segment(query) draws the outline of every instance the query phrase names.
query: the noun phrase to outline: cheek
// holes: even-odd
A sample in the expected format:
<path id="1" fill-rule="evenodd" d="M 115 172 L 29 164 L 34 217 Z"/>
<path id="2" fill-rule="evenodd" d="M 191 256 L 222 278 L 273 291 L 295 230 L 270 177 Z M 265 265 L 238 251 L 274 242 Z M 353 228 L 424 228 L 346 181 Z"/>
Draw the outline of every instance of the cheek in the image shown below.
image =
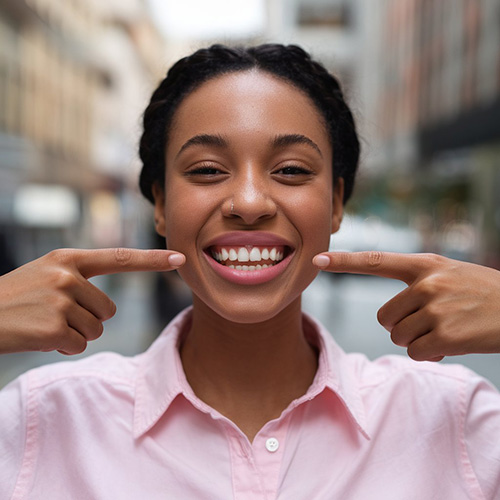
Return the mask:
<path id="1" fill-rule="evenodd" d="M 203 190 L 191 189 L 185 185 L 179 186 L 172 183 L 166 191 L 165 216 L 165 229 L 168 248 L 177 250 L 184 253 L 195 247 L 196 240 L 200 230 L 207 218 L 216 206 L 216 202 L 213 196 Z"/>
<path id="2" fill-rule="evenodd" d="M 328 248 L 332 227 L 332 194 L 331 189 L 325 188 L 320 189 L 314 188 L 311 192 L 298 194 L 288 198 L 288 209 L 290 212 L 289 219 L 294 222 L 298 231 L 301 236 L 304 248 L 309 253 L 318 253 Z"/>

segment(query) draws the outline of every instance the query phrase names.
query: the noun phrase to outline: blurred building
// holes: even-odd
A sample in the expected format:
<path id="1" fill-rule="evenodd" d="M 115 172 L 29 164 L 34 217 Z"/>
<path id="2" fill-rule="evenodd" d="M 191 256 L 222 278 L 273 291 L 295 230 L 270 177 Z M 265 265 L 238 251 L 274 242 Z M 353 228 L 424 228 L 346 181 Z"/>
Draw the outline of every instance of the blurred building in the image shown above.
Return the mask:
<path id="1" fill-rule="evenodd" d="M 136 211 L 130 208 L 130 188 L 135 182 L 139 167 L 135 153 L 140 124 L 140 115 L 162 70 L 164 43 L 153 24 L 142 0 L 100 1 L 94 0 L 0 0 L 0 247 L 0 259 L 4 265 L 2 271 L 36 257 L 55 247 L 130 244 L 137 235 L 132 219 Z"/>
<path id="2" fill-rule="evenodd" d="M 279 41 L 283 43 L 292 43 L 303 47 L 319 60 L 341 80 L 345 90 L 352 99 L 356 92 L 357 79 L 356 70 L 356 62 L 359 51 L 359 29 L 356 21 L 357 9 L 356 3 L 348 0 L 268 0 L 267 6 L 268 12 L 268 20 L 263 39 L 267 41 Z"/>
<path id="3" fill-rule="evenodd" d="M 401 179 L 401 174 L 406 174 L 408 182 L 399 188 L 394 184 L 394 191 L 417 191 L 409 208 L 433 234 L 428 249 L 459 257 L 469 258 L 500 267 L 500 126 L 500 0 L 382 0 L 378 2 L 358 0 L 358 15 L 363 41 L 361 45 L 358 73 L 360 92 L 363 102 L 363 130 L 369 147 L 368 168 L 372 171 Z"/>

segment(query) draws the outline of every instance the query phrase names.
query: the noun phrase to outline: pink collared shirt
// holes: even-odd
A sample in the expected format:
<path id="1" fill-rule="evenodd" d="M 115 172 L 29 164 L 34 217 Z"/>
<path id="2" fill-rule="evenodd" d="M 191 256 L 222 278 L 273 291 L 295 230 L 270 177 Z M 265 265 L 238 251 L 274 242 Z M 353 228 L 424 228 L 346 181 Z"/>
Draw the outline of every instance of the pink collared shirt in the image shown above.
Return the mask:
<path id="1" fill-rule="evenodd" d="M 177 348 L 179 337 L 191 318 L 189 309 L 177 317 L 146 352 L 131 359 L 107 352 L 76 362 L 67 362 L 32 370 L 0 392 L 0 499 L 83 500 L 117 499 L 242 500 L 293 500 L 348 499 L 421 500 L 500 499 L 500 394 L 484 380 L 460 366 L 417 363 L 402 357 L 389 356 L 373 362 L 358 354 L 345 354 L 335 343 L 328 332 L 308 316 L 304 316 L 304 328 L 310 340 L 319 346 L 319 369 L 307 394 L 291 403 L 278 419 L 266 423 L 251 444 L 233 423 L 197 398 L 186 381 Z"/>

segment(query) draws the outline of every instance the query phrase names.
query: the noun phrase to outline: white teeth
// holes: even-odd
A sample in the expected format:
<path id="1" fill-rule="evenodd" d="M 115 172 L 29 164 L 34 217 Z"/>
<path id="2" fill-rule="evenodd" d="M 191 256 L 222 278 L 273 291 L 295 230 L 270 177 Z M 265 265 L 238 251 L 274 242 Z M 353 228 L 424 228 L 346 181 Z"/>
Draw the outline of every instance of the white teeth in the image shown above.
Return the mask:
<path id="1" fill-rule="evenodd" d="M 242 266 L 236 265 L 238 266 L 231 265 L 227 266 L 232 269 L 240 270 L 245 271 L 252 271 L 264 269 L 272 266 L 265 265 L 249 266 L 244 265 Z"/>
<path id="2" fill-rule="evenodd" d="M 238 257 L 238 256 L 237 252 L 233 249 L 231 248 L 229 251 L 229 260 L 232 261 L 236 261 Z"/>
<path id="3" fill-rule="evenodd" d="M 272 260 L 273 264 L 264 265 L 258 264 L 251 266 L 227 266 L 236 269 L 253 271 L 270 267 L 276 263 L 280 262 L 284 257 L 284 252 L 279 250 L 275 247 L 271 248 L 259 248 L 248 245 L 234 248 L 221 248 L 219 252 L 212 250 L 212 254 L 213 258 L 222 263 L 229 261 L 233 262 L 244 263 L 250 262 L 254 263 Z"/>
<path id="4" fill-rule="evenodd" d="M 248 262 L 249 260 L 249 254 L 248 250 L 244 247 L 241 247 L 238 251 L 238 261 L 241 262 Z"/>
<path id="5" fill-rule="evenodd" d="M 260 250 L 256 247 L 253 247 L 251 250 L 249 255 L 250 261 L 254 262 L 262 260 L 261 259 L 261 254 Z"/>

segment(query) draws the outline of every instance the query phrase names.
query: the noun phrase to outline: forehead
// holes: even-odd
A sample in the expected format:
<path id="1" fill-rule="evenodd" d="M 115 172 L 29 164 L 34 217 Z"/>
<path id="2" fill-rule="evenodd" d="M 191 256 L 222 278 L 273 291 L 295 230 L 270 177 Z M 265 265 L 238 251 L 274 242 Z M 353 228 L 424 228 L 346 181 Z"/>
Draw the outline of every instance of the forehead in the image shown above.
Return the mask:
<path id="1" fill-rule="evenodd" d="M 262 71 L 256 70 L 249 70 L 218 76 L 204 83 L 185 97 L 175 112 L 170 130 L 168 147 L 193 135 L 211 133 L 229 136 L 247 132 L 278 135 L 284 133 L 314 136 L 314 140 L 329 144 L 329 139 L 323 118 L 310 98 L 303 92 L 288 82 Z"/>

